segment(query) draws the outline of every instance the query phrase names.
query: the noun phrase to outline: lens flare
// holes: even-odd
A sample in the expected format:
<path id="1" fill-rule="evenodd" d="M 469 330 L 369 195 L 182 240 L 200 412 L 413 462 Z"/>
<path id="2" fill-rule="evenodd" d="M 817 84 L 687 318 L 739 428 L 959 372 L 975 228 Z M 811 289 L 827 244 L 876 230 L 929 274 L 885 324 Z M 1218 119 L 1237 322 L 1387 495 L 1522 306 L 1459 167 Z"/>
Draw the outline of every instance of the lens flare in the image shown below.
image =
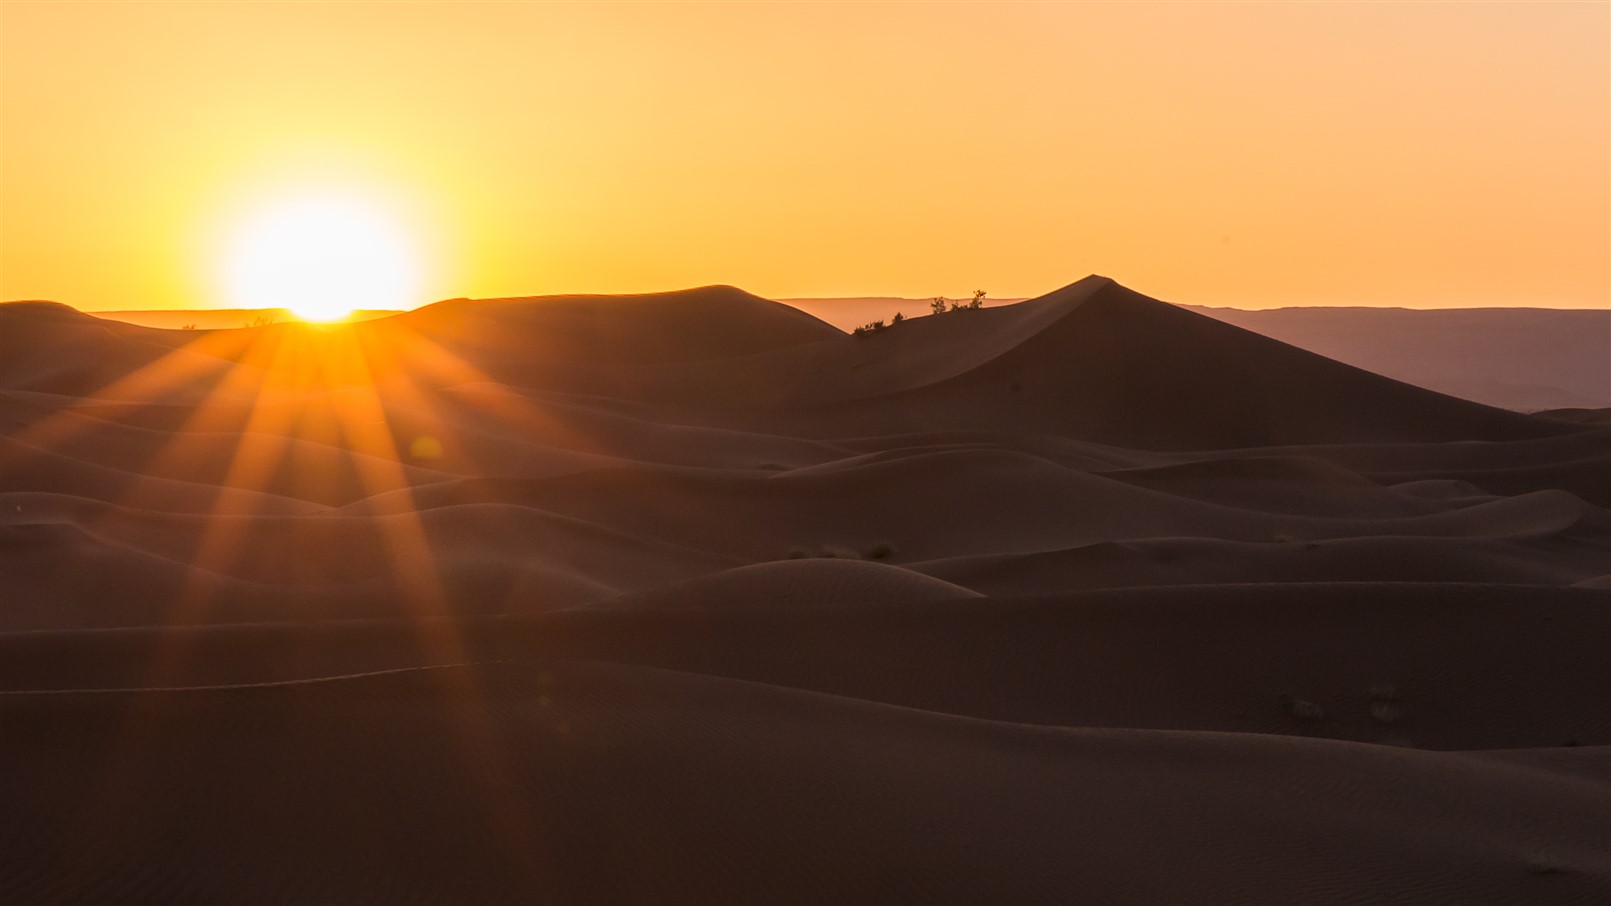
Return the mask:
<path id="1" fill-rule="evenodd" d="M 396 309 L 413 307 L 420 283 L 415 256 L 400 228 L 375 208 L 353 199 L 317 197 L 290 200 L 260 211 L 236 236 L 228 257 L 226 277 L 231 302 L 241 308 L 285 308 L 303 320 L 324 322 L 342 319 L 357 309 Z"/>

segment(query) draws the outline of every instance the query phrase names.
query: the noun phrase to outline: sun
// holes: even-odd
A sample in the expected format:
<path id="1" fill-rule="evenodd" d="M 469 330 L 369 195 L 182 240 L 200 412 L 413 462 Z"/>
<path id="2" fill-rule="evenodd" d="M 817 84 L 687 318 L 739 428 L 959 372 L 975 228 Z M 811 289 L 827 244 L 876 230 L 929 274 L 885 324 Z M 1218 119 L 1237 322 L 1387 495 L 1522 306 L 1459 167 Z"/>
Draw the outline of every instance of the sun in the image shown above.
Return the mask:
<path id="1" fill-rule="evenodd" d="M 229 252 L 226 272 L 227 288 L 233 304 L 243 308 L 284 308 L 306 321 L 325 322 L 343 319 L 357 309 L 402 309 L 414 306 L 419 280 L 416 258 L 397 223 L 384 215 L 379 207 L 351 198 L 322 196 L 290 199 L 259 210 L 235 236 Z"/>

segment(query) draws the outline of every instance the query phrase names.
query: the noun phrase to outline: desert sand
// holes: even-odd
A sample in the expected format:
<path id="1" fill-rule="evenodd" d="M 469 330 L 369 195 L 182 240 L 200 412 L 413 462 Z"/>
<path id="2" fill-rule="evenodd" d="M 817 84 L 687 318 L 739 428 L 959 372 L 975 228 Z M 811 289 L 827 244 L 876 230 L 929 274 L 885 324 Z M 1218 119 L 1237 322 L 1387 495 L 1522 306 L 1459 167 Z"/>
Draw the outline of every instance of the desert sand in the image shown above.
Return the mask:
<path id="1" fill-rule="evenodd" d="M 1611 891 L 1611 423 L 1594 410 L 1528 416 L 1411 386 L 1090 277 L 1034 300 L 915 318 L 863 337 L 729 286 L 649 295 L 454 300 L 350 325 L 163 330 L 96 318 L 50 302 L 0 304 L 0 902 L 1606 903 Z"/>
<path id="2" fill-rule="evenodd" d="M 1319 354 L 1410 383 L 1495 406 L 1523 411 L 1611 407 L 1611 365 L 1606 351 L 1611 339 L 1611 308 L 1573 310 L 1541 308 L 1416 309 L 1351 307 L 1294 307 L 1259 311 L 1192 307 L 1196 311 Z"/>

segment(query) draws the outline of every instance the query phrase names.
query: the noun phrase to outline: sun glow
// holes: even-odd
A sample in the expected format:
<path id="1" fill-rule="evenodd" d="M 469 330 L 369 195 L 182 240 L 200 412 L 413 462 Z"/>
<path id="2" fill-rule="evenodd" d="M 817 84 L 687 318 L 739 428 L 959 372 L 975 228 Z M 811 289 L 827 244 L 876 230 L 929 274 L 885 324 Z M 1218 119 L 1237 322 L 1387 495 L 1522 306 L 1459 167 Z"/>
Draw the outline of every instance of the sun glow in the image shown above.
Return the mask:
<path id="1" fill-rule="evenodd" d="M 244 308 L 285 308 L 303 320 L 321 322 L 341 320 L 357 309 L 404 309 L 416 304 L 420 280 L 415 256 L 400 228 L 377 209 L 356 200 L 333 197 L 311 197 L 283 202 L 258 212 L 235 237 L 227 259 L 226 286 L 233 305 Z"/>

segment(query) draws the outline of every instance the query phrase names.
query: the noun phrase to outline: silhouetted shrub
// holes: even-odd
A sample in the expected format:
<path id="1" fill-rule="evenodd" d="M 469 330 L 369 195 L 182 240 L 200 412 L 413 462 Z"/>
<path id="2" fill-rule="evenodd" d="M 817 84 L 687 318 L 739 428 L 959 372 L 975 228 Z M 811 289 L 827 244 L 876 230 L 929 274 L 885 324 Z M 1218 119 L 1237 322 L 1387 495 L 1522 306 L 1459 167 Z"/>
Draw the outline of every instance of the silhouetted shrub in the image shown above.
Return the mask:
<path id="1" fill-rule="evenodd" d="M 970 300 L 966 302 L 954 300 L 948 300 L 943 297 L 934 297 L 930 303 L 931 313 L 936 314 L 967 310 L 975 310 L 981 308 L 987 293 L 983 290 L 975 290 Z"/>
<path id="2" fill-rule="evenodd" d="M 887 560 L 895 555 L 896 551 L 893 545 L 887 542 L 880 542 L 875 544 L 866 551 L 866 559 L 873 560 Z"/>
<path id="3" fill-rule="evenodd" d="M 896 312 L 892 319 L 891 325 L 899 323 L 904 320 L 904 315 L 900 312 Z"/>
<path id="4" fill-rule="evenodd" d="M 885 329 L 887 325 L 882 319 L 867 323 L 854 329 L 853 336 L 866 336 Z"/>

